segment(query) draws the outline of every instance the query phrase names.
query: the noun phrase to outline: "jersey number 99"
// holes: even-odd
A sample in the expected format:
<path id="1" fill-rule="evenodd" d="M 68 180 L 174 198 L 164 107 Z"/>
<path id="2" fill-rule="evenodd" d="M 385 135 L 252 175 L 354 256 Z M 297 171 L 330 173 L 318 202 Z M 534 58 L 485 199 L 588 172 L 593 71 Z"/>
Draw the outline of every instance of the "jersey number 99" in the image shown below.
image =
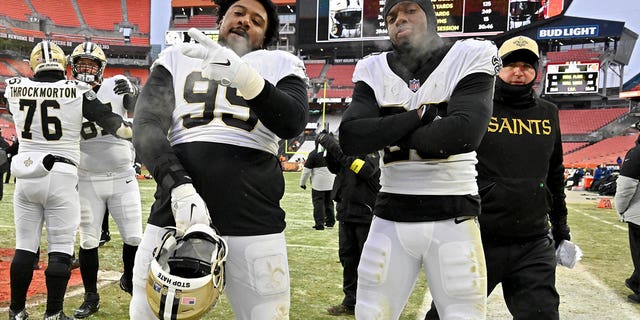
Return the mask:
<path id="1" fill-rule="evenodd" d="M 252 131 L 257 124 L 258 120 L 256 115 L 249 110 L 241 110 L 237 113 L 215 112 L 218 91 L 221 87 L 214 81 L 202 77 L 201 72 L 192 72 L 187 76 L 183 92 L 185 101 L 189 103 L 201 103 L 205 106 L 201 116 L 193 116 L 189 114 L 182 116 L 184 128 L 192 128 L 198 126 L 205 125 L 213 121 L 217 114 L 226 125 L 248 131 Z M 223 87 L 225 101 L 228 107 L 247 109 L 249 108 L 245 100 L 237 94 L 237 89 L 229 87 Z M 207 82 L 208 86 L 206 91 L 195 91 L 196 82 Z M 241 114 L 248 114 L 248 116 L 241 116 Z"/>

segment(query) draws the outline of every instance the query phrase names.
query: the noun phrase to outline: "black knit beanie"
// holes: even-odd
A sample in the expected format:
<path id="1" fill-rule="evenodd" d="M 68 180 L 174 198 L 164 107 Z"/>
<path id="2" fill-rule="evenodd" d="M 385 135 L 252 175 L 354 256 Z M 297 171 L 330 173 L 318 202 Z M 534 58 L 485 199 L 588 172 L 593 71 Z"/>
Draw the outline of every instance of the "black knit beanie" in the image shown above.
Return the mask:
<path id="1" fill-rule="evenodd" d="M 437 23 L 434 9 L 431 0 L 385 0 L 385 3 L 382 15 L 386 25 L 386 17 L 393 6 L 401 2 L 413 2 L 417 4 L 422 8 L 426 15 L 427 21 L 428 30 L 431 31 L 436 32 L 436 23 Z"/>

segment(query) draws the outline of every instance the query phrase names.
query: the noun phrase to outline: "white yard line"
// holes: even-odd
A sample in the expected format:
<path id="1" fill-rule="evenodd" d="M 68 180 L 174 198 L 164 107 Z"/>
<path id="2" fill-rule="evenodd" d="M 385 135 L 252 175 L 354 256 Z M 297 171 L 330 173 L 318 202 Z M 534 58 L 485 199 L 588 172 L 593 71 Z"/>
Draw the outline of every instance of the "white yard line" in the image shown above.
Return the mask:
<path id="1" fill-rule="evenodd" d="M 613 226 L 615 228 L 622 230 L 626 232 L 628 231 L 626 224 L 624 225 L 617 224 L 604 220 L 600 218 L 587 213 L 582 210 L 574 208 L 570 209 L 574 212 L 576 212 L 593 219 L 603 223 L 606 224 Z"/>

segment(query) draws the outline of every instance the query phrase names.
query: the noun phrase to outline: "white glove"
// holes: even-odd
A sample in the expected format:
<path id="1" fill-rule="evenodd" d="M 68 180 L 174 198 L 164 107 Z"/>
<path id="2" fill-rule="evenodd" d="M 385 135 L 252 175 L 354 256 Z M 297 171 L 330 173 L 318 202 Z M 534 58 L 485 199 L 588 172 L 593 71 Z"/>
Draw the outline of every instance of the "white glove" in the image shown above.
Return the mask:
<path id="1" fill-rule="evenodd" d="M 176 227 L 179 231 L 184 232 L 191 226 L 198 223 L 209 225 L 211 225 L 211 219 L 206 204 L 196 191 L 192 184 L 188 183 L 177 186 L 171 190 L 171 206 L 174 217 L 176 223 Z"/>
<path id="2" fill-rule="evenodd" d="M 562 240 L 556 250 L 556 256 L 558 264 L 566 267 L 572 269 L 577 262 L 581 260 L 583 254 L 581 249 L 577 245 L 570 241 L 566 240 Z"/>
<path id="3" fill-rule="evenodd" d="M 131 123 L 127 122 L 128 121 L 123 121 L 120 127 L 116 130 L 115 134 L 118 138 L 125 139 L 132 139 L 132 135 L 133 135 L 131 127 Z"/>
<path id="4" fill-rule="evenodd" d="M 245 99 L 249 100 L 254 98 L 261 92 L 264 87 L 265 80 L 250 66 L 244 61 L 232 50 L 226 47 L 221 46 L 202 32 L 195 28 L 190 28 L 188 34 L 200 44 L 200 46 L 194 47 L 187 47 L 182 50 L 183 54 L 190 57 L 203 60 L 202 65 L 202 76 L 220 83 L 221 85 L 226 86 L 235 87 Z"/>

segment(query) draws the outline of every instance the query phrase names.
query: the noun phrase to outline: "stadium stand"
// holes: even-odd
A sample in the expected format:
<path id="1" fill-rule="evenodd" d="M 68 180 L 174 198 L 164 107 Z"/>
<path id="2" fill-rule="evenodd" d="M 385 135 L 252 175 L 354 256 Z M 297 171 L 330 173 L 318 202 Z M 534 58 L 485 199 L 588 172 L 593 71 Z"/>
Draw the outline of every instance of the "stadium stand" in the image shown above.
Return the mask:
<path id="1" fill-rule="evenodd" d="M 321 74 L 325 65 L 325 63 L 324 62 L 316 63 L 311 63 L 305 62 L 305 66 L 307 74 L 310 79 L 319 79 L 321 78 Z"/>
<path id="2" fill-rule="evenodd" d="M 74 0 L 76 1 L 86 23 L 90 27 L 102 30 L 114 31 L 114 26 L 121 23 L 123 15 L 121 5 L 115 5 L 111 2 L 107 1 L 83 0 Z M 138 1 L 142 3 L 146 1 Z"/>
<path id="3" fill-rule="evenodd" d="M 563 142 L 562 145 L 563 150 L 563 154 L 567 154 L 577 150 L 585 146 L 589 145 L 589 143 L 587 142 Z"/>
<path id="4" fill-rule="evenodd" d="M 186 23 L 182 23 L 176 22 L 172 25 L 176 29 L 188 29 L 192 27 L 199 28 L 211 28 L 215 26 L 217 22 L 217 17 L 211 15 L 202 14 L 198 15 L 195 15 L 189 18 Z"/>
<path id="5" fill-rule="evenodd" d="M 329 98 L 344 98 L 351 97 L 353 90 L 352 88 L 344 89 L 333 89 L 327 88 L 326 93 L 326 97 Z M 324 90 L 320 89 L 317 94 L 317 98 L 322 98 L 324 94 Z"/>
<path id="6" fill-rule="evenodd" d="M 332 87 L 353 87 L 352 78 L 353 73 L 355 69 L 355 65 L 330 65 L 326 75 L 326 78 L 330 80 L 332 79 L 331 84 Z"/>
<path id="7" fill-rule="evenodd" d="M 592 109 L 570 110 L 560 110 L 559 113 L 560 126 L 563 135 L 572 134 L 587 134 L 597 130 L 608 124 L 614 120 L 629 112 L 627 108 L 611 108 L 609 109 Z"/>
<path id="8" fill-rule="evenodd" d="M 44 32 L 37 30 L 25 29 L 13 27 L 12 27 L 8 30 L 15 34 L 21 36 L 25 36 L 30 37 L 39 38 L 43 39 L 46 38 Z"/>
<path id="9" fill-rule="evenodd" d="M 5 61 L 11 68 L 12 68 L 19 72 L 17 75 L 28 77 L 29 77 L 33 75 L 33 73 L 27 61 L 22 60 L 18 60 L 7 58 L 1 60 Z"/>
<path id="10" fill-rule="evenodd" d="M 150 17 L 151 7 L 150 0 L 126 0 L 127 11 L 127 15 L 129 23 L 133 24 L 138 26 L 138 32 L 146 34 L 150 34 Z M 149 43 L 147 40 L 147 44 Z"/>
<path id="11" fill-rule="evenodd" d="M 126 68 L 109 66 L 105 69 L 104 76 L 106 78 L 111 77 L 115 75 L 120 74 L 131 77 L 139 79 L 141 84 L 144 85 L 148 77 L 149 72 L 148 69 L 134 68 Z"/>
<path id="12" fill-rule="evenodd" d="M 51 5 L 51 0 L 30 0 L 31 3 L 36 10 L 38 14 L 48 17 L 56 26 L 73 27 L 81 27 L 81 25 L 75 10 L 72 4 L 71 0 L 59 0 L 55 1 L 55 5 Z M 94 5 L 99 1 L 93 1 Z M 8 2 L 7 0 L 2 2 Z"/>
<path id="13" fill-rule="evenodd" d="M 599 60 L 600 53 L 591 49 L 572 49 L 565 51 L 547 52 L 547 56 L 548 62 L 557 62 L 580 61 L 590 61 Z"/>
<path id="14" fill-rule="evenodd" d="M 16 73 L 12 70 L 9 68 L 8 63 L 4 58 L 0 58 L 0 76 L 9 77 L 17 76 L 16 75 Z"/>
<path id="15" fill-rule="evenodd" d="M 5 15 L 13 19 L 21 21 L 28 21 L 28 17 L 32 14 L 31 10 L 25 1 L 15 0 L 11 1 L 3 1 L 3 9 L 0 15 Z"/>
<path id="16" fill-rule="evenodd" d="M 207 6 L 211 6 L 211 1 L 209 0 L 172 0 L 172 7 L 194 7 Z"/>
<path id="17" fill-rule="evenodd" d="M 638 137 L 637 133 L 632 135 L 620 136 L 616 136 L 602 140 L 598 142 L 568 154 L 564 156 L 564 161 L 565 167 L 594 167 L 599 164 L 616 164 L 616 160 L 619 156 L 623 158 L 628 150 L 635 145 L 635 142 Z"/>

